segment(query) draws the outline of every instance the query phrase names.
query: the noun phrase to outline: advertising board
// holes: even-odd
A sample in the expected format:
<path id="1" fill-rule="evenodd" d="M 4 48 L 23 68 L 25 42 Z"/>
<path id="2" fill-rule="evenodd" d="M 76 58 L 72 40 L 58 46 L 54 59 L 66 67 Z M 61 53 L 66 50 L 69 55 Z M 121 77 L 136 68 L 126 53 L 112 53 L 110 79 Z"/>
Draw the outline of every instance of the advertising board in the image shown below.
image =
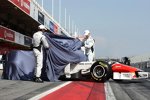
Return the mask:
<path id="1" fill-rule="evenodd" d="M 30 0 L 7 0 L 9 1 L 15 5 L 23 11 L 29 15 L 30 13 Z"/>
<path id="2" fill-rule="evenodd" d="M 0 25 L 0 35 L 1 33 L 0 37 L 6 39 L 4 40 L 8 40 L 14 42 L 15 40 L 15 32 L 11 30 L 4 27 L 1 27 Z"/>
<path id="3" fill-rule="evenodd" d="M 38 21 L 42 24 L 44 25 L 44 14 L 43 16 L 42 12 L 38 11 Z"/>

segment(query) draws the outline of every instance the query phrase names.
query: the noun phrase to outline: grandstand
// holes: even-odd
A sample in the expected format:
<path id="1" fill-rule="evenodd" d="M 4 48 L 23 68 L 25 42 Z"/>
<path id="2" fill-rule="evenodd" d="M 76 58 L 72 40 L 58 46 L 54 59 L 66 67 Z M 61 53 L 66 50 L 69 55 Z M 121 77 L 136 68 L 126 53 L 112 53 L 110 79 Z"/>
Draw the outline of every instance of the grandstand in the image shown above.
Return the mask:
<path id="1" fill-rule="evenodd" d="M 11 51 L 9 50 L 24 49 L 30 49 L 30 45 L 32 42 L 32 37 L 33 33 L 37 31 L 37 29 L 38 25 L 43 24 L 47 27 L 48 31 L 52 34 L 59 34 L 63 35 L 70 36 L 68 32 L 62 27 L 43 9 L 42 8 L 36 1 L 37 0 L 0 0 L 0 55 L 5 54 L 5 53 Z"/>

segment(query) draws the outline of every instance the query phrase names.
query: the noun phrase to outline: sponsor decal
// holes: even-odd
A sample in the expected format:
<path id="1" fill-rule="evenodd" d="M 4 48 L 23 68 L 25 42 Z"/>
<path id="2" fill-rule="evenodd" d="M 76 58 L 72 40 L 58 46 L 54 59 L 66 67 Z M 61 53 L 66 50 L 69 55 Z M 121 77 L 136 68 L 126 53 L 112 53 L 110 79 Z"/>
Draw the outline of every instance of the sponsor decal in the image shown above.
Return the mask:
<path id="1" fill-rule="evenodd" d="M 106 77 L 106 73 L 105 72 L 104 76 L 100 78 L 97 77 L 93 74 L 95 73 L 91 73 L 91 75 L 94 80 L 101 81 L 103 78 L 104 77 Z"/>
<path id="2" fill-rule="evenodd" d="M 19 8 L 28 14 L 30 14 L 30 0 L 9 0 L 10 2 L 14 4 Z"/>
<path id="3" fill-rule="evenodd" d="M 58 34 L 58 27 L 55 23 L 54 25 L 54 33 L 57 34 Z"/>
<path id="4" fill-rule="evenodd" d="M 15 38 L 15 32 L 10 30 L 6 28 L 1 27 L 1 30 L 0 31 L 3 36 L 3 38 L 7 40 L 12 41 L 14 42 Z"/>
<path id="5" fill-rule="evenodd" d="M 138 72 L 139 76 L 139 78 L 148 78 L 148 72 Z"/>
<path id="6" fill-rule="evenodd" d="M 123 73 L 125 74 L 121 74 L 125 77 L 126 77 L 130 78 L 131 76 L 131 74 L 129 73 Z"/>
<path id="7" fill-rule="evenodd" d="M 100 81 L 102 79 L 100 78 L 95 77 L 95 76 L 92 72 L 91 74 L 92 78 L 95 80 Z"/>
<path id="8" fill-rule="evenodd" d="M 44 25 L 44 16 L 39 10 L 38 12 L 38 21 L 42 24 Z"/>
<path id="9" fill-rule="evenodd" d="M 99 62 L 99 64 L 105 67 L 107 67 L 107 65 L 101 62 Z"/>
<path id="10" fill-rule="evenodd" d="M 54 34 L 58 34 L 58 26 L 52 22 L 50 20 L 49 27 L 50 31 L 54 33 Z"/>
<path id="11" fill-rule="evenodd" d="M 122 67 L 120 66 L 114 66 L 117 68 Z"/>
<path id="12" fill-rule="evenodd" d="M 122 72 L 121 75 L 121 79 L 132 79 L 132 73 L 126 72 Z"/>
<path id="13" fill-rule="evenodd" d="M 14 32 L 8 30 L 4 30 L 4 38 L 7 40 L 14 41 Z"/>

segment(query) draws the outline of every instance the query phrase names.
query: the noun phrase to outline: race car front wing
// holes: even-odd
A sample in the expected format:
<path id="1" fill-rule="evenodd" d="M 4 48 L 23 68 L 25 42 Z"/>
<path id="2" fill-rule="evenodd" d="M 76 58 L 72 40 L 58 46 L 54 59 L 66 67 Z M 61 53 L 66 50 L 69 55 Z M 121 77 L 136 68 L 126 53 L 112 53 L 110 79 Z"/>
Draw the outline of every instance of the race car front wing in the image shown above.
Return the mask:
<path id="1" fill-rule="evenodd" d="M 126 80 L 139 79 L 144 79 L 149 77 L 149 73 L 147 72 L 136 72 L 138 73 L 134 72 L 113 72 L 113 79 L 115 80 L 119 80 L 117 79 L 122 80 Z"/>

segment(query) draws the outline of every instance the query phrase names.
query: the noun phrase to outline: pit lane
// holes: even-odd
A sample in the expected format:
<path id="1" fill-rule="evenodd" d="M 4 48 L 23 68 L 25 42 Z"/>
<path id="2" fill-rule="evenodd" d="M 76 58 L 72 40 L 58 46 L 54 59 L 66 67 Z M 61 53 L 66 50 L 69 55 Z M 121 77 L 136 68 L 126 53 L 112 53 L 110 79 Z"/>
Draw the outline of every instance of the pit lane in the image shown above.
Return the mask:
<path id="1" fill-rule="evenodd" d="M 73 81 L 69 84 L 60 89 L 56 90 L 52 92 L 47 93 L 46 95 L 41 97 L 41 100 L 45 100 L 48 98 L 54 99 L 55 97 L 55 100 L 65 100 L 69 98 L 69 99 L 88 100 L 92 100 L 94 97 L 94 100 L 149 100 L 150 96 L 150 79 L 145 79 L 147 80 L 139 80 L 125 81 L 121 81 L 117 82 L 112 80 L 108 80 L 110 81 L 104 83 L 100 83 L 89 81 Z M 6 80 L 0 79 L 0 100 L 25 100 L 30 99 L 38 95 L 46 92 L 47 91 L 52 90 L 57 87 L 63 84 L 65 84 L 69 81 L 51 82 L 37 83 L 30 81 L 24 81 Z M 105 88 L 105 91 L 102 91 L 103 87 Z M 61 98 L 58 97 L 61 96 Z"/>

